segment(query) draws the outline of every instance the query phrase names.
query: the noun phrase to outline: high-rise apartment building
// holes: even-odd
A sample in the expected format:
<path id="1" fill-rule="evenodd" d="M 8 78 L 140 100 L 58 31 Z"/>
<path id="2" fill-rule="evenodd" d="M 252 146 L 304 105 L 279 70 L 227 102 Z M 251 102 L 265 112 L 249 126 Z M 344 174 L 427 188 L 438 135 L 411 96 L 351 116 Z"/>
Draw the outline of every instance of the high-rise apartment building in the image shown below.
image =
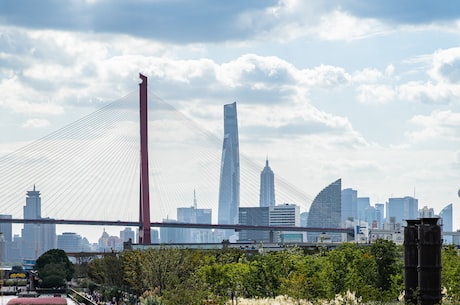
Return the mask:
<path id="1" fill-rule="evenodd" d="M 28 224 L 24 224 L 22 231 L 22 235 L 21 256 L 24 258 L 35 259 L 48 250 L 56 248 L 56 224 L 36 224 L 30 223 Z M 34 185 L 33 191 L 27 191 L 26 204 L 23 209 L 24 215 L 24 219 L 42 219 L 41 214 L 41 201 L 40 192 L 36 190 Z"/>
<path id="2" fill-rule="evenodd" d="M 240 172 L 239 149 L 237 111 L 237 106 L 235 101 L 234 103 L 224 105 L 224 137 L 223 141 L 221 165 L 220 176 L 219 196 L 218 215 L 218 224 L 238 224 L 238 212 L 240 201 Z"/>
<path id="3" fill-rule="evenodd" d="M 323 189 L 314 199 L 309 210 L 308 219 L 308 227 L 325 228 L 340 228 L 341 220 L 341 179 L 338 179 Z M 307 234 L 309 242 L 318 242 L 322 233 L 310 232 Z M 328 237 L 333 241 L 341 242 L 341 233 L 327 233 Z"/>
<path id="4" fill-rule="evenodd" d="M 267 158 L 265 166 L 262 171 L 260 177 L 260 197 L 259 206 L 264 207 L 275 206 L 275 191 L 274 174 L 269 165 L 268 159 Z"/>

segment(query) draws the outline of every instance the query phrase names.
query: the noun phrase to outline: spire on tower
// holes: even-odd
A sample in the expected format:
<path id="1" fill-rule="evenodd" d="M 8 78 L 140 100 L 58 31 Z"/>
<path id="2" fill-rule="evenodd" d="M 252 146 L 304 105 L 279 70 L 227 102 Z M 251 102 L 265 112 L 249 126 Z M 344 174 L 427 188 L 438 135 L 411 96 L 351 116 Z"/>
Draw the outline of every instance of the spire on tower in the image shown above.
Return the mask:
<path id="1" fill-rule="evenodd" d="M 197 208 L 197 202 L 196 195 L 196 191 L 194 188 L 194 195 L 193 206 L 196 210 Z"/>

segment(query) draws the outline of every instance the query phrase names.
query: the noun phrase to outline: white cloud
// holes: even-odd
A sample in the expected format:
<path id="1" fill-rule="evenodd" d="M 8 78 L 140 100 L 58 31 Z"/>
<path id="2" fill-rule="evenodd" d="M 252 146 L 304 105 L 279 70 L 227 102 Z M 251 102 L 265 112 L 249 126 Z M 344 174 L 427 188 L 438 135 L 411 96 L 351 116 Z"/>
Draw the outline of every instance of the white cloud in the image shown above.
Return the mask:
<path id="1" fill-rule="evenodd" d="M 460 84 L 460 47 L 451 48 L 437 51 L 432 55 L 432 67 L 429 71 L 429 75 L 433 78 L 432 79 L 438 82 L 444 82 L 456 84 Z"/>
<path id="2" fill-rule="evenodd" d="M 46 127 L 50 125 L 50 123 L 48 120 L 44 119 L 39 119 L 35 118 L 37 119 L 30 119 L 23 123 L 22 126 L 24 128 L 39 128 Z"/>
<path id="3" fill-rule="evenodd" d="M 381 79 L 382 79 L 383 75 L 380 71 L 374 68 L 365 68 L 365 69 L 358 71 L 357 71 L 352 74 L 352 78 L 353 82 L 360 83 L 364 83 L 375 82 Z"/>
<path id="4" fill-rule="evenodd" d="M 9 79 L 0 80 L 0 107 L 10 109 L 16 113 L 37 114 L 48 114 L 55 115 L 62 114 L 64 111 L 62 107 L 53 103 L 45 97 L 42 96 L 41 92 L 24 84 L 17 76 L 15 76 Z"/>
<path id="5" fill-rule="evenodd" d="M 413 81 L 406 83 L 399 86 L 398 93 L 399 98 L 403 100 L 420 102 L 425 103 L 444 104 L 448 104 L 453 101 L 457 99 L 460 95 L 460 87 L 454 86 L 444 83 L 437 83 L 417 81 Z"/>
<path id="6" fill-rule="evenodd" d="M 351 78 L 350 74 L 346 72 L 344 68 L 328 65 L 320 65 L 311 69 L 300 70 L 299 73 L 300 82 L 311 87 L 320 87 L 327 88 L 336 87 L 348 84 Z"/>
<path id="7" fill-rule="evenodd" d="M 394 101 L 397 96 L 397 94 L 393 88 L 387 85 L 366 84 L 368 85 L 361 85 L 357 88 L 358 94 L 357 98 L 361 103 L 370 104 L 383 104 L 389 102 Z"/>
<path id="8" fill-rule="evenodd" d="M 345 12 L 336 10 L 321 17 L 321 21 L 317 27 L 316 31 L 321 39 L 328 40 L 343 40 L 348 41 L 365 38 L 371 36 L 383 34 L 387 32 L 388 30 L 387 26 L 374 19 L 366 18 L 357 18 Z"/>
<path id="9" fill-rule="evenodd" d="M 385 75 L 387 76 L 391 76 L 393 75 L 395 70 L 395 66 L 392 64 L 388 65 L 385 69 Z"/>
<path id="10" fill-rule="evenodd" d="M 427 141 L 440 140 L 442 139 L 452 141 L 460 141 L 460 113 L 455 113 L 449 110 L 445 111 L 435 111 L 428 115 L 416 115 L 409 121 L 418 128 L 416 129 L 418 130 L 407 133 L 407 135 L 411 140 L 416 142 Z"/>

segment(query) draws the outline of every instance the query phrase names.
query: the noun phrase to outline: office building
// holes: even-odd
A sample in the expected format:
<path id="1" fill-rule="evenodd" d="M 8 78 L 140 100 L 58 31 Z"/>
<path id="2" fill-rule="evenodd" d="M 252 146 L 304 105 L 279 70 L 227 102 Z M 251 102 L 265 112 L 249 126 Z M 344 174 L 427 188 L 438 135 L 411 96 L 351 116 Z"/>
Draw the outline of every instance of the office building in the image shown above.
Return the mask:
<path id="1" fill-rule="evenodd" d="M 23 225 L 22 234 L 21 254 L 22 258 L 35 259 L 48 250 L 56 248 L 56 224 L 40 224 L 28 223 Z M 27 191 L 26 204 L 23 209 L 24 215 L 24 219 L 42 219 L 41 214 L 41 201 L 40 192 L 36 190 L 34 185 L 33 191 Z"/>
<path id="2" fill-rule="evenodd" d="M 383 227 L 383 223 L 385 218 L 385 204 L 381 203 L 377 203 L 373 206 L 375 206 L 375 209 L 379 212 L 375 214 L 377 215 L 377 228 L 380 229 Z"/>
<path id="3" fill-rule="evenodd" d="M 423 208 L 419 210 L 419 213 L 418 218 L 434 218 L 435 216 L 434 210 L 433 208 L 429 208 L 426 206 L 423 207 Z"/>
<path id="4" fill-rule="evenodd" d="M 308 216 L 308 212 L 303 212 L 301 213 L 300 214 L 300 223 L 301 227 L 307 227 Z"/>
<path id="5" fill-rule="evenodd" d="M 280 205 L 260 207 L 241 207 L 239 210 L 239 224 L 243 225 L 260 226 L 269 226 L 300 227 L 300 220 L 299 205 L 285 203 Z M 292 232 L 288 231 L 284 232 L 269 230 L 241 230 L 239 234 L 239 241 L 251 241 L 271 243 L 284 242 L 303 242 L 303 233 Z"/>
<path id="6" fill-rule="evenodd" d="M 375 207 L 371 206 L 369 206 L 369 207 L 365 209 L 364 215 L 365 215 L 363 220 L 368 223 L 370 227 L 369 229 L 377 229 L 381 228 L 382 221 L 381 210 Z"/>
<path id="7" fill-rule="evenodd" d="M 212 224 L 212 209 L 201 209 L 197 208 L 197 203 L 195 193 L 194 194 L 194 205 L 190 207 L 177 208 L 177 221 L 180 223 L 205 224 Z M 211 229 L 182 228 L 181 229 L 181 233 L 178 242 L 183 243 L 207 243 L 212 242 L 213 238 Z"/>
<path id="8" fill-rule="evenodd" d="M 368 197 L 358 197 L 357 200 L 357 218 L 360 220 L 365 220 L 365 216 L 366 208 L 367 210 L 370 206 L 370 198 Z"/>
<path id="9" fill-rule="evenodd" d="M 287 203 L 269 207 L 269 225 L 272 226 L 297 227 L 300 227 L 300 213 L 299 206 L 292 204 Z M 275 232 L 274 241 L 277 242 L 303 242 L 303 234 L 299 232 L 285 231 L 286 232 L 280 231 L 282 232 Z"/>
<path id="10" fill-rule="evenodd" d="M 350 188 L 348 188 L 341 191 L 341 223 L 344 225 L 348 219 L 352 221 L 357 218 L 357 205 L 358 207 L 357 198 L 357 191 Z"/>
<path id="11" fill-rule="evenodd" d="M 183 242 L 183 238 L 182 237 L 184 228 L 168 227 L 160 227 L 160 243 L 165 244 L 179 243 Z M 177 223 L 177 220 L 171 219 L 163 219 L 162 223 Z"/>
<path id="12" fill-rule="evenodd" d="M 122 242 L 127 242 L 130 238 L 132 243 L 135 243 L 135 233 L 131 228 L 127 227 L 123 229 L 125 230 L 120 231 L 120 240 L 121 238 Z"/>
<path id="13" fill-rule="evenodd" d="M 57 248 L 60 249 L 64 250 L 66 252 L 74 252 L 72 253 L 81 252 L 88 250 L 83 248 L 82 237 L 79 235 L 73 232 L 65 232 L 60 235 L 57 236 Z"/>
<path id="14" fill-rule="evenodd" d="M 0 223 L 0 230 L 2 237 L 2 239 L 6 242 L 11 242 L 12 240 L 12 223 Z M 12 219 L 12 215 L 10 215 L 0 214 L 0 219 Z"/>
<path id="15" fill-rule="evenodd" d="M 7 262 L 9 262 L 10 257 L 13 257 L 11 252 L 12 246 L 12 223 L 0 223 L 0 241 L 1 245 L 0 260 L 0 264 Z M 12 219 L 12 215 L 0 215 L 0 219 Z"/>
<path id="16" fill-rule="evenodd" d="M 442 221 L 442 231 L 445 232 L 453 232 L 453 204 L 451 203 L 446 206 L 440 211 L 439 215 Z M 450 235 L 444 235 L 443 233 L 443 242 L 446 244 L 452 244 L 453 242 L 453 237 Z"/>
<path id="17" fill-rule="evenodd" d="M 341 201 L 341 179 L 338 179 L 323 189 L 315 198 L 312 203 L 310 208 L 307 222 L 309 227 L 324 228 L 340 228 L 341 222 L 341 210 L 342 206 Z M 318 242 L 320 239 L 321 232 L 309 232 L 307 235 L 309 242 Z M 330 233 L 326 232 L 331 241 L 340 242 L 342 238 L 340 233 Z"/>
<path id="18" fill-rule="evenodd" d="M 224 136 L 222 150 L 218 207 L 218 224 L 238 224 L 238 211 L 240 203 L 240 172 L 239 149 L 238 131 L 237 110 L 237 104 L 235 103 L 224 105 Z M 233 234 L 233 230 L 226 230 L 223 236 L 228 237 Z"/>
<path id="19" fill-rule="evenodd" d="M 268 206 L 266 207 L 239 207 L 239 224 L 243 225 L 260 226 L 269 226 L 269 215 L 270 211 Z M 270 238 L 270 232 L 261 230 L 241 230 L 239 233 L 239 240 L 242 241 L 270 242 L 274 240 Z"/>
<path id="20" fill-rule="evenodd" d="M 160 243 L 159 232 L 157 229 L 151 229 L 151 242 L 154 243 Z"/>
<path id="21" fill-rule="evenodd" d="M 418 212 L 418 199 L 408 196 L 401 198 L 389 198 L 387 205 L 386 219 L 386 223 L 402 223 L 407 219 L 417 219 L 419 215 Z"/>
<path id="22" fill-rule="evenodd" d="M 260 195 L 259 206 L 262 207 L 275 206 L 275 191 L 274 174 L 269 165 L 268 159 L 267 159 L 264 167 L 261 173 L 260 178 Z"/>

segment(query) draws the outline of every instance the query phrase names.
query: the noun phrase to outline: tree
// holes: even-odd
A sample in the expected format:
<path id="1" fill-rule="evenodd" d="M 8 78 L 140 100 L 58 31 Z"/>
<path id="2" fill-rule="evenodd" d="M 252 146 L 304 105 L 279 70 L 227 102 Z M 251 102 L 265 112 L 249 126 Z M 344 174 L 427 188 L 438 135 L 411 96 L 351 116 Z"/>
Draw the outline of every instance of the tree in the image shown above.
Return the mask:
<path id="1" fill-rule="evenodd" d="M 442 286 L 446 288 L 447 298 L 453 303 L 460 303 L 460 258 L 458 254 L 458 251 L 454 245 L 450 245 L 442 249 Z"/>
<path id="2" fill-rule="evenodd" d="M 370 252 L 374 257 L 375 261 L 377 265 L 377 273 L 376 286 L 384 291 L 390 290 L 391 284 L 391 278 L 400 272 L 400 266 L 398 266 L 398 258 L 401 256 L 398 252 L 397 247 L 395 243 L 391 241 L 382 239 L 378 239 L 370 246 Z"/>
<path id="3" fill-rule="evenodd" d="M 282 279 L 281 294 L 290 296 L 297 300 L 305 299 L 308 300 L 324 299 L 326 297 L 324 289 L 324 283 L 321 277 L 321 273 L 320 272 L 323 267 L 325 258 L 321 256 L 305 255 L 307 256 L 299 257 L 296 261 L 296 266 L 295 270 Z"/>
<path id="4" fill-rule="evenodd" d="M 53 287 L 61 287 L 65 286 L 66 271 L 62 265 L 63 264 L 49 263 L 42 268 L 40 274 L 41 279 L 42 277 L 42 281 L 41 286 L 50 288 Z"/>
<path id="5" fill-rule="evenodd" d="M 61 249 L 51 249 L 42 254 L 37 260 L 34 267 L 38 272 L 39 277 L 42 279 L 42 286 L 49 287 L 54 287 L 59 283 L 64 284 L 66 279 L 68 282 L 72 279 L 75 269 L 73 265 L 68 258 L 65 252 Z"/>

